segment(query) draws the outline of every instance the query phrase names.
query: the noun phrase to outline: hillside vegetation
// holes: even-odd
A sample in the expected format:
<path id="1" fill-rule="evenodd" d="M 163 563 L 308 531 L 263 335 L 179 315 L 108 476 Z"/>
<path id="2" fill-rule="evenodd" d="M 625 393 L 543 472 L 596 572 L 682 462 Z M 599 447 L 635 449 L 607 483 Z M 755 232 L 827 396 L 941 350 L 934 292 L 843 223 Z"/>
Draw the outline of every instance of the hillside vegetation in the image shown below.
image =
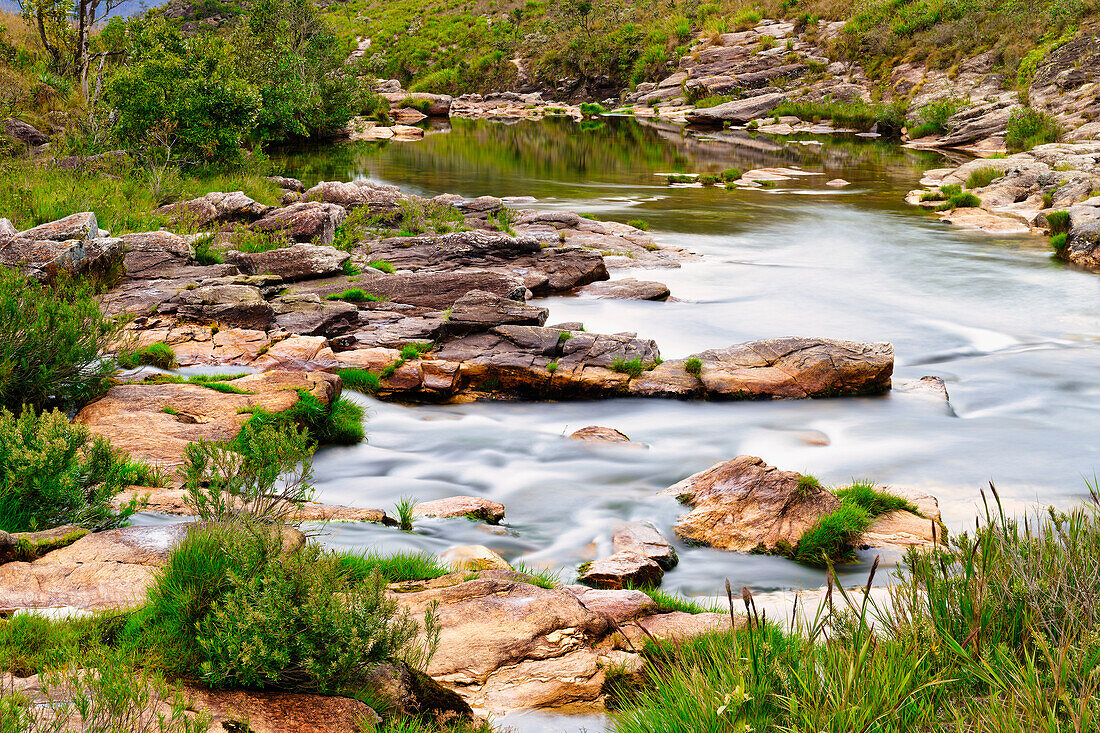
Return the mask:
<path id="1" fill-rule="evenodd" d="M 1098 0 L 992 0 L 877 0 L 856 4 L 824 0 L 765 0 L 751 4 L 742 0 L 670 0 L 658 4 L 617 0 L 568 0 L 558 3 L 530 0 L 350 0 L 330 5 L 327 14 L 339 34 L 350 42 L 361 37 L 372 41 L 362 60 L 364 71 L 382 77 L 398 79 L 415 90 L 452 93 L 479 92 L 508 88 L 555 89 L 562 86 L 616 94 L 620 89 L 665 76 L 696 39 L 748 28 L 764 17 L 790 19 L 805 27 L 819 20 L 847 21 L 846 29 L 831 45 L 831 56 L 861 63 L 872 78 L 881 77 L 902 60 L 922 61 L 947 70 L 966 57 L 992 49 L 1000 67 L 1009 77 L 1020 77 L 1024 82 L 1044 55 L 1095 21 L 1100 7 Z"/>

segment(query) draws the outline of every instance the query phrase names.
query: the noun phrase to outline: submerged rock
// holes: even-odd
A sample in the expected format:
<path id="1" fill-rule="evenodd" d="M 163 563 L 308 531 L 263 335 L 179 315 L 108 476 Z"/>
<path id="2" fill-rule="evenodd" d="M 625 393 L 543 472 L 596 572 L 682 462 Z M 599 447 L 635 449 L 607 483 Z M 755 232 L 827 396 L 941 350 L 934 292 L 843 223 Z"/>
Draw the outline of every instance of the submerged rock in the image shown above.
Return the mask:
<path id="1" fill-rule="evenodd" d="M 671 570 L 678 562 L 677 554 L 669 541 L 651 524 L 647 522 L 628 522 L 617 527 L 612 537 L 612 542 L 616 552 L 632 552 L 654 561 L 664 570 Z"/>
<path id="2" fill-rule="evenodd" d="M 621 432 L 612 428 L 597 426 L 588 426 L 575 431 L 569 436 L 571 439 L 598 442 L 602 442 L 621 443 L 630 442 L 630 438 Z"/>
<path id="3" fill-rule="evenodd" d="M 503 504 L 483 497 L 455 496 L 417 504 L 414 508 L 414 515 L 445 518 L 456 517 L 464 517 L 488 522 L 494 524 L 499 523 L 505 517 L 505 508 Z"/>
<path id="4" fill-rule="evenodd" d="M 652 300 L 666 300 L 670 295 L 669 288 L 662 283 L 653 281 L 643 281 L 632 278 L 626 278 L 593 283 L 582 288 L 578 291 L 579 295 L 603 299 Z"/>

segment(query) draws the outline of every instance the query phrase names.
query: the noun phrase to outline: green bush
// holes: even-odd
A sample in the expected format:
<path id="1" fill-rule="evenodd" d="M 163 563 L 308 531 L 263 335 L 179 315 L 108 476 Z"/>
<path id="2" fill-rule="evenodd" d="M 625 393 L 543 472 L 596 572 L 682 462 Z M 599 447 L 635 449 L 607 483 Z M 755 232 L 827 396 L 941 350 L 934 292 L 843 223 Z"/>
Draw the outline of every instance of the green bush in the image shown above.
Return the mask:
<path id="1" fill-rule="evenodd" d="M 1052 116 L 1044 112 L 1029 107 L 1025 107 L 1012 111 L 1006 129 L 1005 144 L 1010 152 L 1019 152 L 1029 150 L 1038 145 L 1056 142 L 1062 133 L 1061 127 Z"/>
<path id="2" fill-rule="evenodd" d="M 931 135 L 941 135 L 947 132 L 947 120 L 959 110 L 962 104 L 959 100 L 952 98 L 946 98 L 931 102 L 923 107 L 920 111 L 918 124 L 910 124 L 909 134 L 911 138 L 917 139 Z"/>
<path id="3" fill-rule="evenodd" d="M 1068 234 L 1064 232 L 1062 233 L 1056 234 L 1050 237 L 1050 246 L 1060 255 L 1067 245 L 1068 241 Z"/>
<path id="4" fill-rule="evenodd" d="M 120 351 L 116 356 L 116 360 L 119 366 L 125 369 L 133 369 L 143 365 L 150 365 L 165 369 L 172 369 L 176 363 L 175 354 L 171 346 L 164 342 L 157 342 L 133 351 Z"/>
<path id="5" fill-rule="evenodd" d="M 1071 222 L 1069 213 L 1065 210 L 1048 213 L 1046 216 L 1047 223 L 1051 234 L 1054 235 L 1061 233 L 1065 233 L 1069 231 Z"/>
<path id="6" fill-rule="evenodd" d="M 966 184 L 966 188 L 972 189 L 983 188 L 991 184 L 993 181 L 1003 177 L 1004 173 L 996 168 L 990 167 L 983 167 L 972 171 L 968 177 Z"/>
<path id="7" fill-rule="evenodd" d="M 195 514 L 206 521 L 246 520 L 262 524 L 284 524 L 292 521 L 292 515 L 313 496 L 311 456 L 315 445 L 307 432 L 292 424 L 277 425 L 248 421 L 232 442 L 200 440 L 190 443 L 185 449 L 180 473 L 187 493 L 184 500 Z"/>
<path id="8" fill-rule="evenodd" d="M 0 530 L 10 532 L 35 531 L 70 524 L 97 530 L 121 526 L 141 506 L 137 500 L 126 503 L 117 510 L 112 508 L 112 499 L 126 486 L 160 483 L 160 477 L 149 467 L 130 460 L 101 437 L 92 439 L 84 426 L 71 424 L 60 410 L 40 414 L 29 408 L 17 416 L 0 406 Z"/>
<path id="9" fill-rule="evenodd" d="M 121 331 L 122 321 L 105 316 L 100 309 L 91 286 L 83 283 L 59 282 L 53 286 L 41 285 L 12 270 L 0 267 L 0 406 L 17 413 L 26 405 L 38 410 L 54 406 L 74 411 L 106 390 L 108 376 L 115 371 L 115 364 L 100 356 Z"/>
<path id="10" fill-rule="evenodd" d="M 419 627 L 406 615 L 397 613 L 397 602 L 385 596 L 379 574 L 358 578 L 349 573 L 337 556 L 311 543 L 296 549 L 283 540 L 280 531 L 247 526 L 209 525 L 194 529 L 174 551 L 147 594 L 147 606 L 132 616 L 124 633 L 127 642 L 155 656 L 160 664 L 179 674 L 198 676 L 215 687 L 242 687 L 337 693 L 360 688 L 365 672 L 375 664 L 396 658 L 423 662 L 425 650 L 414 643 Z M 433 626 L 428 618 L 428 639 L 433 638 Z"/>

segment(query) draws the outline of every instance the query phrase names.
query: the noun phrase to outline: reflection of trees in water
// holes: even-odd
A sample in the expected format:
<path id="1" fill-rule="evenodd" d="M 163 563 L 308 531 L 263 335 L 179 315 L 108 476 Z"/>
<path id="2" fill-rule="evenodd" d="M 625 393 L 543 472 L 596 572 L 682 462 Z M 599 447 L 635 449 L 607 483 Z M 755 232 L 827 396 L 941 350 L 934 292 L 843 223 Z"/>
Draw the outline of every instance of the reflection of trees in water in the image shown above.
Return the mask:
<path id="1" fill-rule="evenodd" d="M 326 178 L 348 179 L 363 175 L 384 177 L 387 167 L 416 172 L 416 183 L 429 190 L 451 190 L 456 179 L 501 182 L 500 196 L 510 193 L 513 186 L 535 180 L 571 183 L 587 180 L 620 183 L 652 183 L 654 172 L 715 172 L 730 168 L 747 169 L 791 165 L 837 173 L 858 168 L 865 179 L 911 184 L 917 170 L 941 164 L 941 154 L 904 148 L 892 142 L 843 136 L 787 137 L 751 134 L 743 130 L 697 131 L 657 119 L 611 118 L 600 119 L 597 125 L 565 119 L 495 121 L 454 119 L 451 133 L 429 134 L 423 141 L 407 143 L 371 142 L 346 143 L 274 155 L 277 166 L 309 183 Z"/>

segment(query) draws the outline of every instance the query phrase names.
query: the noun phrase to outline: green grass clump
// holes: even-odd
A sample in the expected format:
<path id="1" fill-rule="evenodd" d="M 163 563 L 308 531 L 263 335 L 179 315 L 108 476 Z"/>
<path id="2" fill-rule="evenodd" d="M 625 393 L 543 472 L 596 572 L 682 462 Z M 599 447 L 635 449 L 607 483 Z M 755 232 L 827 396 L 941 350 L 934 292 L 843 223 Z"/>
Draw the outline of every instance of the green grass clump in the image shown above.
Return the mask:
<path id="1" fill-rule="evenodd" d="M 362 552 L 339 552 L 337 558 L 344 571 L 352 579 L 357 581 L 364 580 L 377 573 L 388 583 L 433 579 L 447 574 L 450 570 L 442 565 L 437 557 L 429 553 L 417 552 L 401 552 L 390 555 L 383 555 L 375 551 Z"/>
<path id="2" fill-rule="evenodd" d="M 719 179 L 724 182 L 729 183 L 739 180 L 742 176 L 742 171 L 736 168 L 724 169 L 719 174 Z"/>
<path id="3" fill-rule="evenodd" d="M 251 416 L 245 426 L 277 425 L 292 422 L 308 430 L 310 435 L 320 444 L 351 445 L 362 442 L 365 436 L 363 425 L 364 410 L 361 406 L 343 397 L 338 398 L 327 406 L 319 399 L 305 390 L 298 390 L 299 400 L 290 408 L 282 412 L 272 413 L 258 408 L 251 410 Z"/>
<path id="4" fill-rule="evenodd" d="M 861 130 L 870 130 L 873 126 L 884 136 L 898 136 L 905 125 L 904 113 L 906 105 L 902 102 L 872 105 L 861 101 L 845 102 L 827 100 L 822 102 L 800 101 L 790 101 L 781 103 L 773 112 L 776 117 L 795 116 L 802 120 L 816 122 L 831 120 L 834 125 Z"/>
<path id="5" fill-rule="evenodd" d="M 973 208 L 980 207 L 982 201 L 975 195 L 968 192 L 958 193 L 949 196 L 944 203 L 939 206 L 939 210 L 952 210 L 960 208 Z"/>
<path id="6" fill-rule="evenodd" d="M 658 588 L 636 588 L 632 588 L 646 593 L 657 605 L 658 613 L 679 612 L 697 614 L 724 610 L 715 603 L 708 603 L 704 604 L 677 593 L 668 592 Z"/>
<path id="7" fill-rule="evenodd" d="M 702 360 L 697 357 L 690 357 L 684 363 L 684 368 L 686 372 L 694 376 L 699 377 L 701 373 L 702 365 Z"/>
<path id="8" fill-rule="evenodd" d="M 1013 153 L 1029 150 L 1038 145 L 1056 142 L 1062 133 L 1062 129 L 1056 120 L 1048 113 L 1028 107 L 1023 107 L 1012 112 L 1006 128 L 1005 144 L 1008 150 Z"/>
<path id="9" fill-rule="evenodd" d="M 194 260 L 200 265 L 207 266 L 224 263 L 224 258 L 220 251 L 213 248 L 213 236 L 206 236 L 193 243 Z"/>
<path id="10" fill-rule="evenodd" d="M 877 488 L 873 482 L 867 481 L 856 481 L 849 486 L 835 491 L 836 495 L 844 503 L 854 504 L 863 507 L 873 518 L 894 511 L 908 511 L 919 515 L 916 505 L 906 499 Z"/>
<path id="11" fill-rule="evenodd" d="M 803 533 L 792 552 L 792 559 L 808 565 L 823 567 L 832 562 L 850 560 L 854 555 L 854 543 L 870 526 L 872 519 L 868 511 L 861 506 L 852 503 L 846 504 L 842 503 L 839 509 L 824 517 Z"/>
<path id="12" fill-rule="evenodd" d="M 966 183 L 966 188 L 973 189 L 986 187 L 999 178 L 1003 177 L 1004 173 L 996 168 L 990 167 L 982 167 L 971 172 Z"/>
<path id="13" fill-rule="evenodd" d="M 644 231 L 648 231 L 650 226 L 648 222 L 644 220 L 640 219 L 632 219 L 627 222 L 628 225 L 640 230 Z"/>
<path id="14" fill-rule="evenodd" d="M 665 176 L 667 184 L 674 184 L 678 183 L 683 184 L 688 184 L 696 182 L 696 177 L 691 175 L 683 174 L 669 174 Z"/>
<path id="15" fill-rule="evenodd" d="M 369 394 L 376 392 L 380 385 L 379 377 L 368 370 L 353 368 L 338 369 L 338 374 L 341 378 L 342 382 L 345 387 Z"/>
<path id="16" fill-rule="evenodd" d="M 598 116 L 607 113 L 608 110 L 602 105 L 598 103 L 581 103 L 580 108 L 581 114 L 587 117 Z"/>
<path id="17" fill-rule="evenodd" d="M 1068 234 L 1064 232 L 1050 236 L 1049 244 L 1055 251 L 1056 253 L 1061 254 L 1067 245 L 1068 241 Z"/>
<path id="18" fill-rule="evenodd" d="M 528 577 L 526 582 L 545 589 L 550 589 L 561 588 L 561 583 L 560 574 L 546 569 L 535 569 L 521 562 L 512 563 L 512 567 L 515 572 L 524 574 Z"/>
<path id="19" fill-rule="evenodd" d="M 932 135 L 941 135 L 947 132 L 947 120 L 959 110 L 964 102 L 950 97 L 931 102 L 920 110 L 918 121 L 909 125 L 909 136 L 914 139 L 918 139 Z"/>
<path id="20" fill-rule="evenodd" d="M 822 488 L 820 481 L 812 475 L 804 474 L 799 476 L 797 483 L 800 493 L 807 494 L 814 490 L 818 490 Z"/>
<path id="21" fill-rule="evenodd" d="M 1066 211 L 1055 211 L 1046 215 L 1047 224 L 1051 234 L 1065 233 L 1069 231 L 1071 222 L 1069 213 Z"/>
<path id="22" fill-rule="evenodd" d="M 351 288 L 338 293 L 333 293 L 326 296 L 326 300 L 339 300 L 356 303 L 363 302 L 380 302 L 382 298 L 366 292 L 359 288 Z"/>
<path id="23" fill-rule="evenodd" d="M 401 498 L 395 506 L 395 510 L 398 516 L 399 527 L 402 531 L 411 532 L 413 528 L 413 522 L 415 515 L 415 508 L 417 504 L 417 500 L 413 497 L 406 496 Z"/>
<path id="24" fill-rule="evenodd" d="M 352 277 L 361 274 L 361 269 L 350 258 L 344 261 L 341 266 L 341 270 L 342 274 Z"/>
<path id="25" fill-rule="evenodd" d="M 142 505 L 135 499 L 115 509 L 111 506 L 115 495 L 128 486 L 162 484 L 164 478 L 151 467 L 131 459 L 124 453 L 113 448 L 105 438 L 91 436 L 85 427 L 70 423 L 66 415 L 57 410 L 40 414 L 29 408 L 17 416 L 0 406 L 0 530 L 7 532 L 39 531 L 70 523 L 94 531 L 122 526 Z"/>
<path id="26" fill-rule="evenodd" d="M 385 260 L 374 260 L 369 263 L 368 266 L 387 274 L 391 274 L 394 272 L 394 268 L 392 264 Z"/>
<path id="27" fill-rule="evenodd" d="M 400 351 L 400 358 L 405 361 L 418 359 L 429 352 L 434 348 L 434 344 L 430 342 L 413 342 L 403 345 Z"/>
<path id="28" fill-rule="evenodd" d="M 144 364 L 170 370 L 176 365 L 176 356 L 171 346 L 164 342 L 157 342 L 133 351 L 127 351 L 121 352 L 116 356 L 116 360 L 120 367 L 127 369 L 133 369 Z"/>
<path id="29" fill-rule="evenodd" d="M 642 361 L 640 357 L 635 357 L 628 360 L 620 358 L 615 359 L 611 365 L 611 369 L 617 372 L 626 374 L 636 378 L 646 371 L 653 369 L 657 365 L 654 363 L 649 363 Z"/>

